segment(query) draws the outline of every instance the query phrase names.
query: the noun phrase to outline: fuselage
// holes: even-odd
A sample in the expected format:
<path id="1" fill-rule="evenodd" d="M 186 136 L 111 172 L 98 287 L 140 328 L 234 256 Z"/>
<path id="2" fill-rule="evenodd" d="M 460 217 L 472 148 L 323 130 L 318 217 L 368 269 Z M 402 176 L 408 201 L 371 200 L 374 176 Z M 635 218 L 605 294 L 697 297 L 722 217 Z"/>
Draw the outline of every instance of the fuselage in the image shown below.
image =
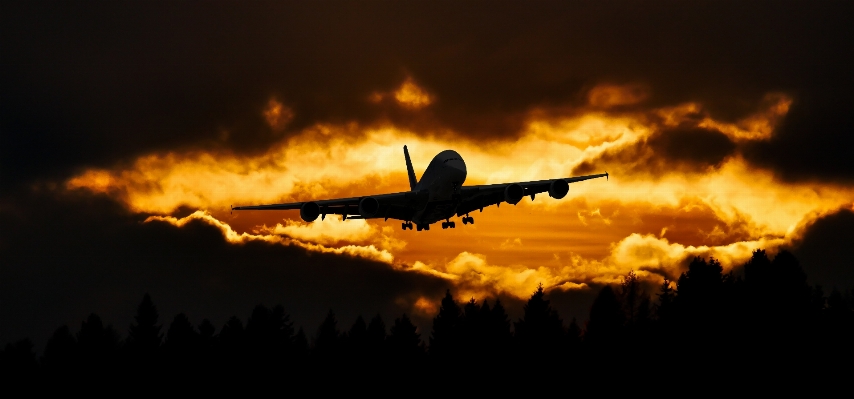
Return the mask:
<path id="1" fill-rule="evenodd" d="M 417 212 L 412 220 L 419 224 L 429 224 L 441 220 L 449 218 L 454 215 L 459 196 L 459 191 L 465 181 L 467 174 L 466 164 L 461 156 L 455 150 L 444 150 L 433 158 L 415 187 L 414 191 L 419 192 L 426 190 L 429 194 L 429 199 L 425 207 Z"/>

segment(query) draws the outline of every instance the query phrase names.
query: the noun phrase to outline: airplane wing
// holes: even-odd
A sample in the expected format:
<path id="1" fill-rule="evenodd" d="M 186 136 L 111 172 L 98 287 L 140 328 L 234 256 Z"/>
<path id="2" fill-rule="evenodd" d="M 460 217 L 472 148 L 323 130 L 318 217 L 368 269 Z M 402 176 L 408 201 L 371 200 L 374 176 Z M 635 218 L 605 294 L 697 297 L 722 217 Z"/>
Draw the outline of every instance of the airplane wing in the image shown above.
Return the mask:
<path id="1" fill-rule="evenodd" d="M 568 191 L 568 184 L 586 180 L 603 177 L 609 178 L 608 172 L 600 174 L 554 179 L 534 181 L 472 186 L 463 186 L 461 190 L 462 201 L 457 207 L 457 216 L 463 216 L 475 210 L 481 210 L 486 207 L 504 202 L 517 203 L 525 196 L 531 196 L 532 200 L 537 193 L 549 192 L 550 196 L 559 199 L 564 197 Z"/>
<path id="2" fill-rule="evenodd" d="M 416 211 L 427 202 L 429 194 L 425 192 L 419 193 L 411 191 L 370 196 L 287 203 L 275 204 L 232 207 L 232 210 L 294 210 L 299 209 L 304 220 L 314 220 L 318 215 L 322 218 L 330 214 L 344 215 L 344 219 L 369 219 L 378 218 L 406 220 L 410 220 Z"/>

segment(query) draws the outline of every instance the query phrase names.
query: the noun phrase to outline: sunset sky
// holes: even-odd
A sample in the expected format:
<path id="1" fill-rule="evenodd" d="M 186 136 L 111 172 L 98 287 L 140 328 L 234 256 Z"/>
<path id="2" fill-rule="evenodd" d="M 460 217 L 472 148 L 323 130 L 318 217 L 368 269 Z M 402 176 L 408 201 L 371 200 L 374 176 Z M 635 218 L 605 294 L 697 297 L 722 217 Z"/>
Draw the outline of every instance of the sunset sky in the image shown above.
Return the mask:
<path id="1" fill-rule="evenodd" d="M 310 335 L 331 308 L 344 329 L 359 315 L 381 314 L 388 322 L 406 311 L 426 334 L 446 288 L 461 300 L 502 298 L 514 318 L 538 284 L 543 284 L 564 318 L 585 321 L 593 294 L 634 270 L 653 290 L 666 278 L 675 280 L 694 256 L 714 257 L 735 274 L 755 249 L 794 251 L 812 283 L 839 290 L 854 288 L 854 268 L 847 251 L 854 243 L 854 151 L 846 144 L 854 131 L 853 3 L 832 1 L 672 2 L 251 2 L 204 1 L 156 2 L 5 2 L 0 13 L 0 344 L 30 336 L 38 346 L 62 323 L 75 328 L 93 311 L 124 333 L 143 294 L 150 293 L 166 325 L 177 312 L 186 312 L 194 324 L 208 317 L 219 328 L 231 314 L 244 319 L 255 304 L 281 304 Z M 400 221 L 320 219 L 305 224 L 297 211 L 230 211 L 230 205 L 249 205 L 367 195 L 409 190 L 402 146 L 407 145 L 418 178 L 436 153 L 453 148 L 464 158 L 468 169 L 467 185 L 536 180 L 606 172 L 611 177 L 570 184 L 569 195 L 558 201 L 545 194 L 473 213 L 476 224 L 420 232 L 400 229 Z"/>

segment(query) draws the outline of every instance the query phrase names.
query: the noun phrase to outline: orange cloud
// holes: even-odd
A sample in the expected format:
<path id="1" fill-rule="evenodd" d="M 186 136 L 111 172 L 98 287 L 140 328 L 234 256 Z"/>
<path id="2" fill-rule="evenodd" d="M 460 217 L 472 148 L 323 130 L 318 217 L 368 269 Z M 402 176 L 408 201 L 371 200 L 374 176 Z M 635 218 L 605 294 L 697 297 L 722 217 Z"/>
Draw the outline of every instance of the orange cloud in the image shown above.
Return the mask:
<path id="1" fill-rule="evenodd" d="M 274 131 L 278 131 L 284 129 L 287 125 L 293 119 L 294 115 L 293 111 L 288 107 L 279 102 L 274 99 L 270 99 L 267 106 L 263 112 L 264 117 L 268 124 Z"/>
<path id="2" fill-rule="evenodd" d="M 395 100 L 401 105 L 408 108 L 419 109 L 428 106 L 433 102 L 433 98 L 423 89 L 417 85 L 415 83 L 411 78 L 407 78 L 399 88 L 394 93 Z"/>
<path id="3" fill-rule="evenodd" d="M 692 103 L 616 116 L 598 110 L 548 117 L 534 111 L 524 130 L 512 140 L 484 143 L 433 136 L 392 126 L 360 126 L 356 124 L 317 124 L 283 139 L 263 153 L 241 156 L 228 152 L 202 151 L 155 153 L 140 157 L 124 169 L 90 169 L 66 181 L 66 189 L 93 191 L 118 198 L 134 211 L 166 215 L 185 205 L 200 210 L 187 217 L 153 216 L 148 221 L 163 221 L 180 227 L 194 219 L 218 227 L 233 244 L 256 240 L 377 260 L 397 269 L 441 277 L 456 285 L 459 295 L 480 297 L 503 293 L 525 298 L 541 283 L 554 289 L 582 289 L 592 283 L 613 283 L 633 269 L 642 278 L 659 282 L 663 275 L 675 277 L 691 256 L 715 256 L 727 269 L 739 265 L 757 248 L 773 249 L 797 239 L 799 227 L 823 213 L 851 204 L 854 188 L 845 185 L 779 182 L 771 172 L 754 167 L 737 155 L 727 156 L 715 167 L 702 173 L 668 170 L 653 176 L 640 160 L 608 159 L 604 154 L 635 146 L 644 149 L 647 141 L 663 129 L 688 123 L 718 130 L 734 140 L 760 140 L 770 136 L 792 100 L 783 95 L 770 94 L 756 114 L 732 125 L 706 116 L 701 105 Z M 477 224 L 447 230 L 401 231 L 399 222 L 348 220 L 332 217 L 308 224 L 301 221 L 297 212 L 228 212 L 229 206 L 307 200 L 408 190 L 401 147 L 407 143 L 418 176 L 436 153 L 451 147 L 459 152 L 469 166 L 467 184 L 486 184 L 570 176 L 582 166 L 611 173 L 610 181 L 596 180 L 572 184 L 566 198 L 557 201 L 545 195 L 472 214 Z M 641 95 L 621 100 L 595 100 L 607 105 L 643 100 Z M 404 83 L 398 93 L 424 93 L 413 84 Z M 421 309 L 431 305 L 421 300 Z"/>
<path id="4" fill-rule="evenodd" d="M 600 108 L 608 108 L 616 106 L 637 104 L 645 100 L 649 95 L 647 87 L 639 84 L 618 85 L 610 84 L 603 84 L 595 87 L 588 92 L 588 103 L 592 106 Z"/>

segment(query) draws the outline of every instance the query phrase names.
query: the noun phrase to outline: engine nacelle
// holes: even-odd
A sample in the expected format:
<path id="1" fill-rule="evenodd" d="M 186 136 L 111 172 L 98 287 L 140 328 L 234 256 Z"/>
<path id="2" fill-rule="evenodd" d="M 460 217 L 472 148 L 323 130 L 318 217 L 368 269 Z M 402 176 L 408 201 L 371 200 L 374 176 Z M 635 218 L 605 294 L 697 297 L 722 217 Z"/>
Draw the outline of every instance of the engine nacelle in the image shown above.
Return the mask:
<path id="1" fill-rule="evenodd" d="M 524 188 L 518 184 L 511 184 L 506 187 L 504 193 L 504 200 L 508 203 L 516 205 L 524 196 Z"/>
<path id="2" fill-rule="evenodd" d="M 360 200 L 359 205 L 359 212 L 362 217 L 366 218 L 375 216 L 379 210 L 380 206 L 379 202 L 375 198 L 371 197 L 365 197 Z"/>
<path id="3" fill-rule="evenodd" d="M 561 179 L 557 179 L 552 181 L 549 187 L 548 194 L 549 192 L 550 197 L 557 199 L 562 199 L 568 193 L 569 185 L 565 180 Z"/>
<path id="4" fill-rule="evenodd" d="M 315 202 L 306 202 L 301 206 L 300 211 L 300 215 L 303 220 L 307 222 L 311 222 L 317 219 L 320 213 L 319 205 Z"/>

